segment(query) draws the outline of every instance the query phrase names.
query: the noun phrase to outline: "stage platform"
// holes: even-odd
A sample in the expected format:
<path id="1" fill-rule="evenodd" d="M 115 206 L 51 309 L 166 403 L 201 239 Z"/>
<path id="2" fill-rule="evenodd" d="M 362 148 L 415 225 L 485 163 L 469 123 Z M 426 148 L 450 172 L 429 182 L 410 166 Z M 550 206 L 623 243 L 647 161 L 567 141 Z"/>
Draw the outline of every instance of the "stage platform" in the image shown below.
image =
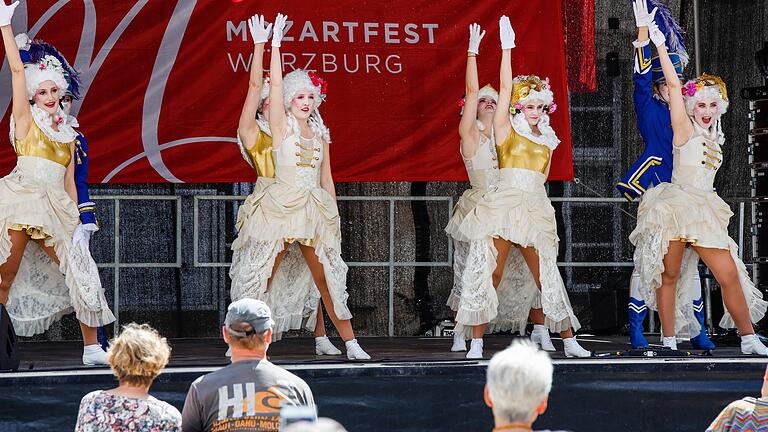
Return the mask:
<path id="1" fill-rule="evenodd" d="M 464 353 L 449 353 L 450 338 L 361 338 L 361 343 L 374 359 L 366 362 L 349 362 L 341 357 L 314 357 L 314 344 L 311 338 L 287 339 L 270 346 L 270 360 L 305 378 L 313 390 L 321 415 L 336 418 L 352 431 L 491 431 L 492 419 L 482 397 L 487 361 L 493 353 L 507 346 L 513 340 L 512 336 L 491 336 L 486 338 L 486 359 L 477 361 L 464 359 Z M 552 355 L 555 365 L 555 378 L 548 411 L 535 425 L 540 429 L 562 429 L 576 431 L 702 431 L 728 402 L 746 396 L 758 396 L 768 358 L 741 355 L 737 346 L 721 346 L 712 353 L 695 352 L 682 357 L 628 357 L 615 355 L 628 349 L 626 337 L 599 337 L 579 336 L 582 346 L 596 352 L 597 357 L 586 359 L 566 359 L 560 350 Z M 0 430 L 73 430 L 80 397 L 93 390 L 113 387 L 115 382 L 108 367 L 83 367 L 80 363 L 81 348 L 78 342 L 26 342 L 21 344 L 23 360 L 20 371 L 0 374 Z M 181 339 L 169 341 L 173 348 L 171 363 L 152 389 L 154 395 L 181 408 L 189 385 L 196 377 L 229 363 L 224 354 L 226 347 L 220 339 Z M 562 342 L 554 339 L 556 349 L 562 350 Z M 681 350 L 690 350 L 690 344 L 682 343 Z"/>

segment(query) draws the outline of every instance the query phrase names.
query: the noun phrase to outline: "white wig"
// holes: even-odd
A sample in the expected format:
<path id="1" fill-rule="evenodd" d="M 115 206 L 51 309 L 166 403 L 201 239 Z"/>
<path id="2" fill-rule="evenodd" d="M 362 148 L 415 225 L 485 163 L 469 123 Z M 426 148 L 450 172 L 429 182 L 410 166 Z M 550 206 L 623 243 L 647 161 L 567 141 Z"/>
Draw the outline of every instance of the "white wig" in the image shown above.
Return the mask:
<path id="1" fill-rule="evenodd" d="M 497 91 L 489 84 L 479 90 L 478 95 L 478 99 L 485 97 L 489 97 L 498 103 L 499 96 Z"/>
<path id="2" fill-rule="evenodd" d="M 284 105 L 287 111 L 289 109 L 291 102 L 299 91 L 304 90 L 311 91 L 315 97 L 315 104 L 314 108 L 316 109 L 321 105 L 322 101 L 321 88 L 313 83 L 307 71 L 301 69 L 297 69 L 287 74 L 283 79 L 284 99 Z"/>
<path id="3" fill-rule="evenodd" d="M 284 106 L 286 110 L 288 118 L 288 126 L 298 134 L 298 123 L 290 111 L 290 106 L 291 102 L 297 93 L 302 90 L 307 90 L 312 92 L 315 97 L 315 102 L 314 107 L 309 117 L 308 122 L 313 131 L 321 136 L 327 143 L 331 142 L 329 130 L 324 123 L 319 111 L 319 107 L 325 97 L 321 92 L 321 87 L 314 84 L 307 71 L 301 69 L 297 69 L 287 74 L 283 79 L 283 92 Z"/>
<path id="4" fill-rule="evenodd" d="M 51 55 L 45 55 L 41 60 L 36 63 L 30 63 L 26 64 L 24 69 L 27 94 L 29 101 L 33 99 L 41 83 L 48 81 L 52 81 L 59 88 L 61 96 L 65 93 L 69 86 L 64 74 L 65 70 L 60 60 Z M 22 33 L 15 36 L 17 47 L 21 50 L 29 50 L 31 46 L 31 41 L 26 34 Z"/>
<path id="5" fill-rule="evenodd" d="M 530 341 L 515 340 L 510 347 L 494 355 L 489 364 L 487 371 L 487 384 L 489 395 L 493 405 L 494 414 L 511 422 L 529 422 L 536 409 L 548 396 L 551 390 L 553 375 L 553 366 L 549 356 L 546 352 L 540 350 Z"/>
<path id="6" fill-rule="evenodd" d="M 726 113 L 729 105 L 729 101 L 724 99 L 720 91 L 719 86 L 715 85 L 709 85 L 697 90 L 693 96 L 686 96 L 685 101 L 686 111 L 689 116 L 693 116 L 694 108 L 697 102 L 704 100 L 717 100 L 718 110 L 718 114 L 722 115 Z"/>

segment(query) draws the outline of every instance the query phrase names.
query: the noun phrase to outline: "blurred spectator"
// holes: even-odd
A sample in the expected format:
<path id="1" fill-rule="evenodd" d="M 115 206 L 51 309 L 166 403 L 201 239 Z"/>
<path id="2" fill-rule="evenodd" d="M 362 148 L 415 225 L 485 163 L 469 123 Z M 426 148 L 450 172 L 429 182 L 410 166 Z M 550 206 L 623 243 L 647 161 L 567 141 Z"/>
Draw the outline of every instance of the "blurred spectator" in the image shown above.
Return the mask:
<path id="1" fill-rule="evenodd" d="M 347 432 L 347 430 L 339 423 L 334 420 L 327 418 L 319 418 L 317 421 L 313 422 L 304 421 L 295 423 L 286 428 L 285 432 Z"/>
<path id="2" fill-rule="evenodd" d="M 187 395 L 182 413 L 184 432 L 217 431 L 234 430 L 241 431 L 278 431 L 280 406 L 291 405 L 315 406 L 313 396 L 308 385 L 300 378 L 268 361 L 266 355 L 272 336 L 273 321 L 268 306 L 260 300 L 245 298 L 230 304 L 222 331 L 224 340 L 230 347 L 232 364 L 202 377 L 193 382 Z"/>
<path id="3" fill-rule="evenodd" d="M 748 397 L 733 402 L 723 409 L 718 416 L 706 430 L 708 432 L 734 432 L 738 431 L 761 432 L 768 432 L 768 367 L 763 377 L 763 381 L 760 398 Z"/>
<path id="4" fill-rule="evenodd" d="M 149 388 L 168 362 L 170 354 L 170 349 L 165 338 L 160 337 L 157 331 L 145 324 L 140 325 L 132 323 L 125 326 L 121 334 L 111 342 L 107 355 L 107 360 L 119 382 L 119 386 L 110 390 L 98 390 L 90 393 L 83 397 L 80 405 L 75 432 L 110 432 L 120 430 L 163 432 L 174 432 L 181 431 L 181 415 L 176 408 L 149 395 Z"/>
<path id="5" fill-rule="evenodd" d="M 529 340 L 517 340 L 508 348 L 494 355 L 489 364 L 484 395 L 486 404 L 492 409 L 495 423 L 494 431 L 532 431 L 533 425 L 539 415 L 543 414 L 547 408 L 548 396 L 552 386 L 553 366 L 548 354 L 540 350 Z"/>

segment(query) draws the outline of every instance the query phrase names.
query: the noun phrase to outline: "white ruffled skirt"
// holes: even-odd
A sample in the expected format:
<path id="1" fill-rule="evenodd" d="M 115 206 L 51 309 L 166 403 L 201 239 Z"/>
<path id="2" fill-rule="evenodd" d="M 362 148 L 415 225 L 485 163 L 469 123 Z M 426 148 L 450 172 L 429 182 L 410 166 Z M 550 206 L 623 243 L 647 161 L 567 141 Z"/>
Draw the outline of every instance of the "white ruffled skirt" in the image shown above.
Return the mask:
<path id="1" fill-rule="evenodd" d="M 661 275 L 664 270 L 663 258 L 668 251 L 669 241 L 682 240 L 700 247 L 728 250 L 735 263 L 752 322 L 757 322 L 765 315 L 768 305 L 761 293 L 752 282 L 742 261 L 738 256 L 738 247 L 728 234 L 728 224 L 733 213 L 728 205 L 713 191 L 685 185 L 663 183 L 650 189 L 644 194 L 639 206 L 637 226 L 628 239 L 636 246 L 634 254 L 635 268 L 640 272 L 641 284 L 648 307 L 657 310 L 656 291 L 661 285 Z M 676 291 L 676 334 L 681 337 L 690 337 L 699 333 L 700 325 L 694 315 L 690 288 L 686 285 L 697 268 L 699 257 L 692 248 L 685 252 Z M 727 310 L 719 324 L 722 328 L 732 328 L 736 325 Z"/>
<path id="2" fill-rule="evenodd" d="M 338 209 L 333 197 L 321 188 L 302 189 L 287 183 L 267 179 L 258 181 L 254 191 L 239 208 L 236 226 L 239 234 L 232 246 L 233 258 L 230 271 L 232 301 L 247 297 L 261 300 L 269 305 L 275 322 L 274 337 L 278 341 L 284 331 L 303 328 L 312 331 L 316 323 L 318 307 L 321 297 L 298 245 L 299 243 L 312 246 L 319 261 L 323 266 L 326 281 L 336 314 L 341 320 L 353 318 L 347 304 L 346 276 L 348 268 L 341 257 L 341 238 Z M 269 287 L 268 283 L 277 256 L 283 249 L 286 242 L 291 243 Z"/>
<path id="3" fill-rule="evenodd" d="M 79 222 L 79 213 L 76 205 L 64 189 L 65 166 L 39 157 L 20 156 L 15 169 L 0 181 L 0 226 L 4 227 L 0 235 L 0 262 L 5 262 L 10 255 L 11 245 L 9 229 L 22 227 L 28 232 L 45 238 L 45 246 L 52 246 L 60 263 L 57 267 L 37 243 L 30 240 L 26 248 L 19 268 L 11 288 L 7 307 L 16 332 L 19 336 L 31 336 L 43 332 L 64 315 L 75 311 L 78 320 L 91 327 L 99 327 L 113 322 L 115 318 L 108 306 L 100 280 L 97 266 L 90 254 L 73 245 L 72 236 Z"/>
<path id="4" fill-rule="evenodd" d="M 504 168 L 500 170 L 500 179 L 497 185 L 486 193 L 476 205 L 464 218 L 459 227 L 460 234 L 470 240 L 463 269 L 460 298 L 453 296 L 451 305 L 457 312 L 457 322 L 469 326 L 490 323 L 489 331 L 517 330 L 524 334 L 530 308 L 542 308 L 546 318 L 545 325 L 554 332 L 580 328 L 580 323 L 574 314 L 561 276 L 557 267 L 558 240 L 555 213 L 544 188 L 544 174 L 528 170 Z M 493 286 L 492 276 L 495 269 L 497 252 L 493 244 L 493 238 L 501 238 L 523 247 L 534 247 L 539 257 L 541 292 L 537 288 L 535 282 L 519 250 L 512 248 L 506 261 L 503 279 L 496 290 Z"/>

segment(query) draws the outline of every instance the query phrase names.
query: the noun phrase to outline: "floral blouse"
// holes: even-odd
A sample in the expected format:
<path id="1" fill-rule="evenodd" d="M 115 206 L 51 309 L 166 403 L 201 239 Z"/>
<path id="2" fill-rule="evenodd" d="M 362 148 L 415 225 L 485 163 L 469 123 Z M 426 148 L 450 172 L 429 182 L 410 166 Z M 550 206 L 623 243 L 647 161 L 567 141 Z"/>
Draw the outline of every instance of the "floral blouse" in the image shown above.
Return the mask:
<path id="1" fill-rule="evenodd" d="M 169 404 L 150 396 L 146 399 L 139 399 L 113 395 L 101 390 L 89 393 L 82 398 L 79 410 L 75 432 L 107 432 L 127 430 L 138 432 L 181 432 L 181 414 L 176 408 Z"/>

